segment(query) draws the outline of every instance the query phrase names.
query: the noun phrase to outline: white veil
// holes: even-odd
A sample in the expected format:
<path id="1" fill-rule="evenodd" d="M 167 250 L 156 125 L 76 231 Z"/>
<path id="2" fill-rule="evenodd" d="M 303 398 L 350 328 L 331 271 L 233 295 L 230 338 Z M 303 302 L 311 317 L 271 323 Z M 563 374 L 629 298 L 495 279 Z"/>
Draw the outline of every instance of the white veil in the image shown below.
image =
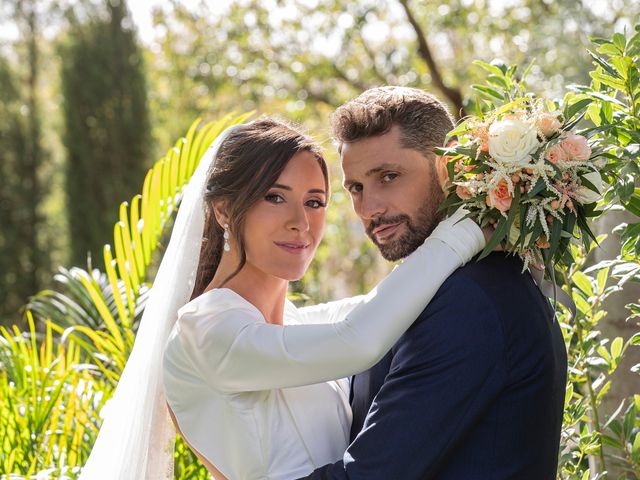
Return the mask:
<path id="1" fill-rule="evenodd" d="M 207 174 L 216 157 L 220 145 L 238 125 L 233 125 L 220 134 L 205 153 L 188 184 L 183 189 L 182 198 L 169 243 L 160 265 L 142 317 L 133 348 L 112 398 L 104 408 L 104 420 L 93 448 L 79 478 L 85 480 L 173 480 L 173 457 L 176 432 L 169 415 L 162 383 L 162 356 L 167 338 L 177 318 L 177 310 L 188 302 L 193 288 L 199 257 L 204 226 L 204 210 L 203 197 Z"/>

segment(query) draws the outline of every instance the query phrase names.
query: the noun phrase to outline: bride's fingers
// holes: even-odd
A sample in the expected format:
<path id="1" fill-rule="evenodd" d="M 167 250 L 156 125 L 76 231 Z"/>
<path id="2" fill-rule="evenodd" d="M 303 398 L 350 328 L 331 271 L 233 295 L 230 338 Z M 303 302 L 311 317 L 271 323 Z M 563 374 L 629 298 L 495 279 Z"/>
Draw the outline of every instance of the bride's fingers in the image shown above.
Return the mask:
<path id="1" fill-rule="evenodd" d="M 493 226 L 486 226 L 482 228 L 486 244 L 487 243 L 488 243 L 495 232 L 495 227 Z M 494 249 L 494 251 L 503 251 L 503 249 L 499 243 Z"/>

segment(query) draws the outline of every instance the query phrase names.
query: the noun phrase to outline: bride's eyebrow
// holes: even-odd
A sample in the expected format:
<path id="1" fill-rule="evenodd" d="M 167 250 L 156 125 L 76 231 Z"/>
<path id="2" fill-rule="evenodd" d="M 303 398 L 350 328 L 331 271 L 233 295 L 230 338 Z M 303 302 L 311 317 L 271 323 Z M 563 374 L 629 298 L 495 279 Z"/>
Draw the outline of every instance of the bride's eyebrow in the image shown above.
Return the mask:
<path id="1" fill-rule="evenodd" d="M 287 185 L 281 184 L 275 183 L 277 184 L 273 184 L 271 188 L 276 188 L 289 191 L 293 191 L 291 187 Z M 308 193 L 317 193 L 321 194 L 326 195 L 326 191 L 323 189 L 312 189 L 308 190 Z"/>

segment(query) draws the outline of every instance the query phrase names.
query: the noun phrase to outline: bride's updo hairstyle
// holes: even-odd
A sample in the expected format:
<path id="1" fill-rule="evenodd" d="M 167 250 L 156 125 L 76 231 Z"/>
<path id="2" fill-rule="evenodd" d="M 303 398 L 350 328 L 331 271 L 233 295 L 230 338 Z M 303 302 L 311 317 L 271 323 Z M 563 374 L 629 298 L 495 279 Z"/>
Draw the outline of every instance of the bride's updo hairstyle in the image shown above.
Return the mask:
<path id="1" fill-rule="evenodd" d="M 229 220 L 229 231 L 239 249 L 240 261 L 238 267 L 223 283 L 225 283 L 239 272 L 246 263 L 246 254 L 244 241 L 244 223 L 247 211 L 258 201 L 262 200 L 279 177 L 292 157 L 299 152 L 308 151 L 316 158 L 323 174 L 327 191 L 329 187 L 327 167 L 320 148 L 301 128 L 278 119 L 264 117 L 248 124 L 240 126 L 230 133 L 218 150 L 217 158 L 207 174 L 204 203 L 205 207 L 205 219 L 203 237 L 195 283 L 191 299 L 200 295 L 214 277 L 222 256 L 224 240 L 223 236 L 224 230 L 215 218 L 213 204 L 223 199 Z"/>

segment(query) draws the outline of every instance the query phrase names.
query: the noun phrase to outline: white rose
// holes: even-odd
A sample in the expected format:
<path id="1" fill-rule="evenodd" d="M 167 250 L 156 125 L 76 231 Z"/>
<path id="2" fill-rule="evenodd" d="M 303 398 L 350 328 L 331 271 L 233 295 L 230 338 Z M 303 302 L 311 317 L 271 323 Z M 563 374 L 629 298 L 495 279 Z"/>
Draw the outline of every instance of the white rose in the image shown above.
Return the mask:
<path id="1" fill-rule="evenodd" d="M 500 164 L 506 167 L 513 167 L 526 165 L 530 160 L 530 155 L 539 145 L 537 138 L 537 133 L 535 125 L 520 119 L 513 118 L 511 119 L 505 119 L 492 123 L 488 130 L 489 136 L 488 142 L 489 148 L 489 154 Z"/>
<path id="2" fill-rule="evenodd" d="M 578 201 L 583 204 L 588 204 L 596 202 L 602 197 L 603 183 L 601 175 L 597 172 L 590 172 L 582 176 L 593 185 L 598 191 L 596 192 L 584 185 L 578 187 L 575 193 Z"/>

